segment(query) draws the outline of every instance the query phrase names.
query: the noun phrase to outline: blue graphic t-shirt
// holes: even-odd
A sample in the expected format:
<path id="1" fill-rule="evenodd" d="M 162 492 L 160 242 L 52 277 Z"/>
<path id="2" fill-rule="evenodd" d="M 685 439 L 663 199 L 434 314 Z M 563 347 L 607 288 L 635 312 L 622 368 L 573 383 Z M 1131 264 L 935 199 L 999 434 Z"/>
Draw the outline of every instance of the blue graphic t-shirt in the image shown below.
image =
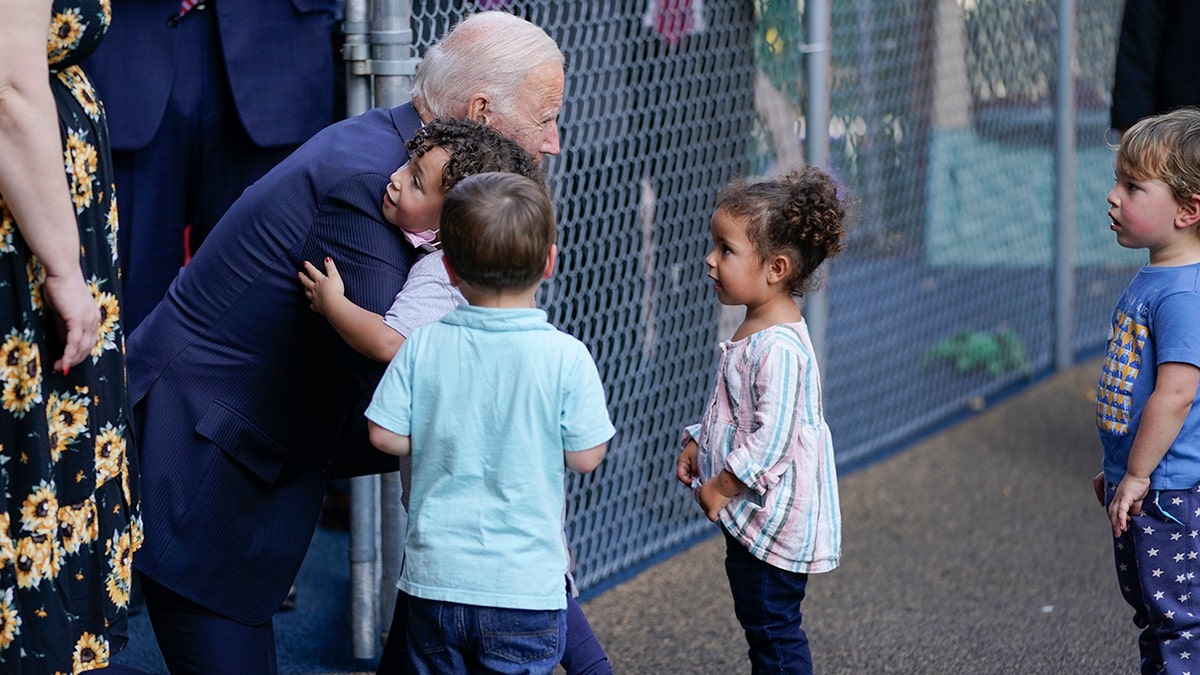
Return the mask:
<path id="1" fill-rule="evenodd" d="M 1104 450 L 1104 472 L 1107 480 L 1116 484 L 1124 476 L 1130 451 L 1147 400 L 1155 389 L 1157 366 L 1162 363 L 1179 362 L 1200 366 L 1200 264 L 1177 267 L 1143 266 L 1125 290 L 1113 312 L 1112 327 L 1098 384 L 1096 415 L 1099 434 Z M 1151 490 L 1187 490 L 1200 482 L 1200 406 L 1194 405 L 1175 441 L 1151 476 Z"/>

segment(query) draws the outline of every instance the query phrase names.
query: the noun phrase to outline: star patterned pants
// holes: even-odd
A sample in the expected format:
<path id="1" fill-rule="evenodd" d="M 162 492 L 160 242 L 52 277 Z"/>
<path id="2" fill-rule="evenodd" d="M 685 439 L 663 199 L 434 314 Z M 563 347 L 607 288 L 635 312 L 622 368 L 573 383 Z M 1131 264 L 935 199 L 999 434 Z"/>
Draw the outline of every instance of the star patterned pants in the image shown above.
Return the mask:
<path id="1" fill-rule="evenodd" d="M 1142 631 L 1138 639 L 1142 673 L 1200 674 L 1200 486 L 1187 490 L 1150 491 L 1142 505 L 1142 514 L 1131 517 L 1131 527 L 1120 537 L 1114 539 L 1115 565 L 1122 595 L 1135 611 L 1133 621 Z M 1111 502 L 1116 486 L 1108 482 L 1105 503 Z"/>

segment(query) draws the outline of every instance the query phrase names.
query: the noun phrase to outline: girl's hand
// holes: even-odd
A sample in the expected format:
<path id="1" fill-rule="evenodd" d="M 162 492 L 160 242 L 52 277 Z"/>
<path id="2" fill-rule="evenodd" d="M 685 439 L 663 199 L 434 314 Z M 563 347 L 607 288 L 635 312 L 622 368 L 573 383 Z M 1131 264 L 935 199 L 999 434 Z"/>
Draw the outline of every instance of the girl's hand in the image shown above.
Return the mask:
<path id="1" fill-rule="evenodd" d="M 727 469 L 722 469 L 722 471 L 700 487 L 698 497 L 701 505 L 710 521 L 716 522 L 719 516 L 720 511 L 730 504 L 746 487 L 736 476 Z"/>
<path id="2" fill-rule="evenodd" d="M 712 523 L 718 520 L 719 514 L 733 499 L 723 494 L 718 487 L 718 480 L 712 479 L 702 485 L 699 490 L 699 502 L 704 511 L 706 516 Z"/>
<path id="3" fill-rule="evenodd" d="M 54 370 L 66 374 L 70 368 L 82 362 L 91 352 L 97 341 L 101 314 L 100 307 L 80 274 L 67 278 L 48 274 L 44 283 L 43 292 L 49 306 L 55 314 L 59 335 L 65 344 L 63 354 L 53 365 Z"/>
<path id="4" fill-rule="evenodd" d="M 684 446 L 679 455 L 677 460 L 676 473 L 676 477 L 678 481 L 689 487 L 693 487 L 693 481 L 699 479 L 699 473 L 697 464 L 698 452 L 698 445 L 695 440 L 689 440 Z"/>
<path id="5" fill-rule="evenodd" d="M 1150 482 L 1148 478 L 1139 478 L 1126 474 L 1118 485 L 1113 498 L 1108 507 L 1108 513 L 1112 527 L 1114 537 L 1119 537 L 1128 529 L 1130 522 L 1130 516 L 1141 514 L 1143 500 L 1147 494 Z"/>
<path id="6" fill-rule="evenodd" d="M 334 262 L 328 256 L 325 260 L 325 272 L 323 273 L 306 260 L 303 264 L 303 269 L 297 274 L 305 290 L 306 296 L 310 302 L 310 308 L 315 312 L 325 315 L 330 304 L 344 297 L 345 291 L 344 284 Z"/>

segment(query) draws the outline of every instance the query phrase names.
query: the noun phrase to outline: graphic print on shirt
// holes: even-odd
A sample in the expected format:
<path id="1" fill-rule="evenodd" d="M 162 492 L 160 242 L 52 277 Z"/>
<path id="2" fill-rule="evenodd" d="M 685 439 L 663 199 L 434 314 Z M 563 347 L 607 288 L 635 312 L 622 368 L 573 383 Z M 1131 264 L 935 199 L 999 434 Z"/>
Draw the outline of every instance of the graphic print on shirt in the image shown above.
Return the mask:
<path id="1" fill-rule="evenodd" d="M 1128 435 L 1131 418 L 1132 389 L 1139 373 L 1141 357 L 1148 334 L 1148 327 L 1137 318 L 1119 309 L 1114 320 L 1113 335 L 1109 342 L 1102 367 L 1097 394 L 1097 425 L 1102 432 L 1118 436 Z"/>

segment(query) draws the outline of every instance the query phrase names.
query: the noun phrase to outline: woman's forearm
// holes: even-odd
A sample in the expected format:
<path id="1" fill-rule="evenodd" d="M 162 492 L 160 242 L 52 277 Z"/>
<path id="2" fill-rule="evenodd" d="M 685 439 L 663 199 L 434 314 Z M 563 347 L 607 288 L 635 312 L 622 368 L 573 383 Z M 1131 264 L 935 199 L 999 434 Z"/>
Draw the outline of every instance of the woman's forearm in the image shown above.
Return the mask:
<path id="1" fill-rule="evenodd" d="M 50 276 L 61 277 L 82 276 L 78 230 L 65 172 L 66 165 L 55 102 L 50 89 L 46 50 L 51 8 L 51 0 L 0 0 L 0 16 L 6 17 L 0 24 L 0 149 L 0 192 L 8 209 L 14 216 L 21 234 Z"/>

